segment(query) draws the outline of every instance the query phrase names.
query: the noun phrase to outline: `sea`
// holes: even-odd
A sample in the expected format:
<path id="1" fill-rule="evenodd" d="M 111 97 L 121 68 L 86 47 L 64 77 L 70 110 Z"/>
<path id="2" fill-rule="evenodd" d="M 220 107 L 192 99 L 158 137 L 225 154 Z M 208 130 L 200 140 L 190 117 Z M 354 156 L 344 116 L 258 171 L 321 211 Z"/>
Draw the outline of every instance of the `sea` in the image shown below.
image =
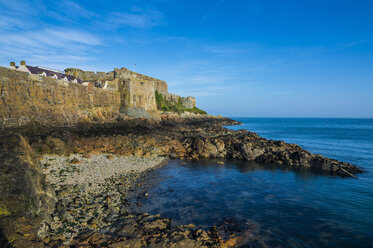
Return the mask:
<path id="1" fill-rule="evenodd" d="M 269 247 L 373 247 L 373 119 L 299 118 L 257 118 L 231 117 L 244 124 L 226 127 L 234 130 L 245 129 L 254 132 L 267 139 L 280 140 L 290 143 L 294 143 L 311 152 L 357 165 L 365 171 L 354 178 L 344 178 L 336 176 L 325 176 L 305 169 L 296 171 L 289 169 L 252 162 L 234 161 L 227 160 L 223 166 L 215 160 L 190 161 L 172 160 L 163 167 L 149 173 L 149 177 L 143 188 L 147 192 L 147 196 L 136 198 L 142 205 L 136 207 L 136 211 L 156 214 L 173 219 L 173 225 L 193 224 L 197 227 L 206 229 L 226 223 L 230 223 L 232 231 L 246 229 L 245 235 L 258 238 Z M 246 247 L 256 247 L 256 244 L 248 243 Z"/>

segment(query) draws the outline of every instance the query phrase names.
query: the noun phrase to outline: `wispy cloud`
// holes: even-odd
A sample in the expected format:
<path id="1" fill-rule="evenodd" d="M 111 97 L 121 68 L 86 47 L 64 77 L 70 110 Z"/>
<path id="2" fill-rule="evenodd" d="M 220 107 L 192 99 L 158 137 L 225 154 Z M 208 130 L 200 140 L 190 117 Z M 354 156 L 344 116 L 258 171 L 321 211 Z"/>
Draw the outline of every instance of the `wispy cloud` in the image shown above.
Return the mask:
<path id="1" fill-rule="evenodd" d="M 220 55 L 233 55 L 241 53 L 246 51 L 232 48 L 223 48 L 211 47 L 207 47 L 209 48 L 205 48 L 205 51 L 213 54 Z"/>
<path id="2" fill-rule="evenodd" d="M 222 4 L 224 0 L 218 0 L 218 2 L 203 16 L 201 20 L 203 21 L 207 19 L 210 14 Z"/>
<path id="3" fill-rule="evenodd" d="M 72 29 L 43 29 L 41 30 L 37 30 L 22 32 L 15 34 L 11 32 L 6 33 L 2 33 L 2 39 L 0 40 L 1 44 L 10 47 L 24 47 L 29 49 L 38 48 L 40 49 L 45 48 L 63 48 L 67 50 L 75 50 L 75 48 L 82 49 L 82 46 L 87 45 L 100 45 L 101 43 L 99 38 L 91 34 L 84 31 Z"/>
<path id="4" fill-rule="evenodd" d="M 95 17 L 98 15 L 97 14 L 87 9 L 75 2 L 69 0 L 65 0 L 63 1 L 59 1 L 57 2 L 59 9 L 63 11 L 65 15 L 68 15 L 69 17 L 73 16 L 81 18 L 90 18 Z"/>
<path id="5" fill-rule="evenodd" d="M 0 7 L 2 12 L 12 12 L 21 13 L 27 15 L 33 14 L 33 12 L 29 10 L 34 10 L 34 6 L 29 2 L 25 1 L 15 0 L 10 1 L 8 0 L 0 0 Z M 36 8 L 34 12 L 38 12 Z"/>
<path id="6" fill-rule="evenodd" d="M 105 26 L 112 28 L 119 28 L 127 26 L 138 28 L 147 28 L 159 25 L 162 23 L 164 17 L 162 13 L 156 10 L 146 9 L 133 8 L 127 12 L 120 12 L 110 13 L 105 21 Z"/>
<path id="7" fill-rule="evenodd" d="M 338 48 L 343 49 L 351 47 L 359 46 L 359 45 L 373 42 L 373 40 L 364 40 L 360 41 L 357 41 L 345 43 L 341 43 L 337 44 Z"/>
<path id="8" fill-rule="evenodd" d="M 103 31 L 110 31 L 124 27 L 141 28 L 150 28 L 162 24 L 164 20 L 163 14 L 157 10 L 145 7 L 141 8 L 136 7 L 137 2 L 133 2 L 124 9 L 120 9 L 116 12 L 108 9 L 98 12 L 93 12 L 85 5 L 81 5 L 79 2 L 71 0 L 63 0 L 46 4 L 44 0 L 35 0 L 34 2 L 15 0 L 10 1 L 6 0 L 0 0 L 0 63 L 6 63 L 10 60 L 16 60 L 25 59 L 33 63 L 48 65 L 52 63 L 60 67 L 82 61 L 95 61 L 94 55 L 109 43 L 106 41 L 110 39 L 111 43 L 123 43 L 123 38 L 119 37 L 114 34 L 102 36 Z"/>
<path id="9" fill-rule="evenodd" d="M 24 25 L 29 26 L 24 20 L 17 18 L 16 17 L 0 15 L 0 29 L 4 31 L 5 30 L 10 30 L 16 28 L 14 27 L 26 26 Z"/>
<path id="10" fill-rule="evenodd" d="M 92 59 L 92 54 L 94 51 L 93 46 L 101 46 L 101 39 L 87 32 L 76 29 L 42 29 L 40 30 L 26 31 L 15 34 L 12 32 L 1 32 L 0 46 L 3 48 L 0 52 L 0 56 L 3 56 L 9 59 L 21 59 L 19 58 L 30 60 L 34 63 L 38 63 L 46 65 L 52 63 L 56 65 L 60 64 L 60 66 Z"/>

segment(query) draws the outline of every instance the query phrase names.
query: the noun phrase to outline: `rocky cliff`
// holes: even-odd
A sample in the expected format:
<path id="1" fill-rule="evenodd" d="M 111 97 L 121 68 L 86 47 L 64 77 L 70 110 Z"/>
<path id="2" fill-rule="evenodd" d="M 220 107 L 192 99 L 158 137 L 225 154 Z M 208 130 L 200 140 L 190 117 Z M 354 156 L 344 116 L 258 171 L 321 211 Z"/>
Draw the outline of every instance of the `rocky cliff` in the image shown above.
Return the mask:
<path id="1" fill-rule="evenodd" d="M 48 229 L 47 223 L 50 221 L 50 215 L 54 210 L 56 200 L 54 192 L 49 184 L 45 179 L 45 175 L 41 171 L 39 157 L 30 146 L 27 140 L 22 136 L 18 134 L 6 134 L 0 136 L 0 190 L 1 194 L 0 201 L 0 247 L 6 247 L 7 242 L 16 247 L 43 247 L 42 243 L 35 241 L 47 235 Z"/>

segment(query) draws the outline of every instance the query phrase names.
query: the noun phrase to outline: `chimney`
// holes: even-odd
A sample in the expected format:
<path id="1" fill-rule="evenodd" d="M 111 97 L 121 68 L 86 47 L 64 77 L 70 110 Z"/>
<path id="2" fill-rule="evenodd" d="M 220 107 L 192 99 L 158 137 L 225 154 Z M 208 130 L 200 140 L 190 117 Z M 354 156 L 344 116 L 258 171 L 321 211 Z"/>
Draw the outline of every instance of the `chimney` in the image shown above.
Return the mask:
<path id="1" fill-rule="evenodd" d="M 15 62 L 10 62 L 10 66 L 9 69 L 16 69 L 16 65 Z"/>
<path id="2" fill-rule="evenodd" d="M 17 70 L 29 73 L 31 73 L 28 68 L 27 69 L 26 62 L 24 61 L 20 61 L 20 65 L 18 66 Z"/>

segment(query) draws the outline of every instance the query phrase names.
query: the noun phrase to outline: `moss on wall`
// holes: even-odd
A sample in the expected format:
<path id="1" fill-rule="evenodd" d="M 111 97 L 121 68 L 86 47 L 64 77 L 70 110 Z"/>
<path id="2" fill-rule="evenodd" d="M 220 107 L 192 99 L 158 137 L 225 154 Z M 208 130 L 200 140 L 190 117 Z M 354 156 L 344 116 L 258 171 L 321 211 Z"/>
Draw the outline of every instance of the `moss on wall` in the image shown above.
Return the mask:
<path id="1" fill-rule="evenodd" d="M 181 98 L 178 98 L 177 102 L 169 101 L 166 98 L 166 96 L 160 93 L 156 90 L 155 89 L 155 94 L 156 102 L 158 110 L 166 111 L 171 112 L 179 113 L 188 112 L 199 114 L 207 114 L 206 112 L 196 107 L 191 108 L 187 108 L 183 107 Z"/>

